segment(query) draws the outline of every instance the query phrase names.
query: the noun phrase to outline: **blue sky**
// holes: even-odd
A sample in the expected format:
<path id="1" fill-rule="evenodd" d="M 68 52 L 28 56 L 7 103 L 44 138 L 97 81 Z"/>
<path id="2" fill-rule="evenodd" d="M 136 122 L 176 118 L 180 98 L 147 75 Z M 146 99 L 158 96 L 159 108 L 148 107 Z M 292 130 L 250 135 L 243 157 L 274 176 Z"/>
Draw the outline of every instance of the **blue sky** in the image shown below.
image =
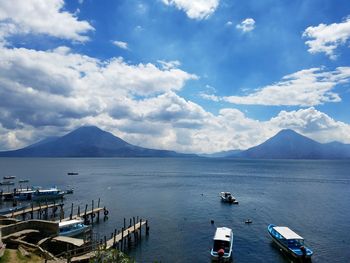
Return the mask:
<path id="1" fill-rule="evenodd" d="M 177 150 L 184 152 L 212 152 L 235 149 L 244 149 L 262 142 L 283 128 L 291 128 L 320 142 L 339 141 L 350 144 L 350 116 L 349 112 L 350 90 L 350 2 L 345 0 L 254 1 L 218 0 L 157 0 L 93 1 L 34 0 L 0 1 L 0 46 L 1 50 L 0 77 L 0 150 L 13 149 L 27 145 L 48 136 L 59 135 L 83 125 L 96 125 L 134 144 L 146 147 Z"/>

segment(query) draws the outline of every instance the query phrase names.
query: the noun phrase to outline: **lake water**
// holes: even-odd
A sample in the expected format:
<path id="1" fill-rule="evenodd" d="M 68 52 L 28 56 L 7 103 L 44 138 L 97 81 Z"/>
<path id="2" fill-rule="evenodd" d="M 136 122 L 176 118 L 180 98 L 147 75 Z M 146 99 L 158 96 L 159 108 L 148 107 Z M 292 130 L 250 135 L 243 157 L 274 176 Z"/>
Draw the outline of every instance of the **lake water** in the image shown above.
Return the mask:
<path id="1" fill-rule="evenodd" d="M 143 235 L 142 243 L 128 253 L 139 262 L 210 262 L 209 254 L 213 235 L 217 226 L 226 226 L 232 228 L 234 233 L 234 262 L 290 262 L 272 243 L 267 232 L 267 225 L 271 223 L 288 226 L 304 237 L 307 243 L 314 251 L 313 262 L 350 262 L 349 236 L 350 230 L 350 161 L 283 161 L 215 159 L 137 158 L 86 159 L 32 159 L 0 158 L 1 176 L 14 175 L 19 179 L 30 179 L 31 185 L 51 186 L 56 185 L 62 188 L 74 187 L 74 194 L 66 197 L 66 210 L 70 210 L 70 203 L 82 206 L 101 197 L 101 203 L 109 209 L 109 220 L 94 227 L 102 235 L 109 235 L 116 228 L 120 229 L 123 223 L 123 218 L 138 216 L 149 220 L 150 234 L 146 239 Z M 239 205 L 229 205 L 221 203 L 218 195 L 219 191 L 231 191 L 239 201 Z M 243 223 L 248 217 L 254 222 L 249 225 Z M 79 175 L 68 176 L 66 172 L 79 172 Z M 215 220 L 214 226 L 209 222 Z"/>

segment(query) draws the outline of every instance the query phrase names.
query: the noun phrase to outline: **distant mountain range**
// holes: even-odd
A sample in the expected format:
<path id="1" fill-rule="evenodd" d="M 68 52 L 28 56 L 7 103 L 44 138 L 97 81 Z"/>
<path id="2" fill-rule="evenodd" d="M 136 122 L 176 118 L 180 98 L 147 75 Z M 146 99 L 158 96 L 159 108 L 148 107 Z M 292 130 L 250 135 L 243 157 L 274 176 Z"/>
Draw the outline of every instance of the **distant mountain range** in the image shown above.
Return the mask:
<path id="1" fill-rule="evenodd" d="M 130 144 L 108 132 L 102 130 L 94 126 L 86 126 L 77 129 L 61 137 L 54 137 L 48 138 L 24 148 L 11 151 L 0 152 L 0 157 L 182 157 L 195 156 L 188 154 L 183 154 L 172 151 L 151 149 L 135 146 Z"/>
<path id="2" fill-rule="evenodd" d="M 235 152 L 235 153 L 226 155 L 225 157 L 242 158 L 265 159 L 350 159 L 350 145 L 337 142 L 326 143 L 324 144 L 317 142 L 309 138 L 299 134 L 294 131 L 289 129 L 281 130 L 281 131 L 263 143 L 259 145 L 240 152 Z"/>
<path id="3" fill-rule="evenodd" d="M 108 132 L 102 130 L 94 126 L 86 126 L 77 129 L 61 137 L 50 137 L 24 148 L 16 150 L 0 152 L 0 157 L 193 157 L 198 156 L 193 154 L 184 154 L 173 151 L 150 149 L 132 145 Z M 213 157 L 220 158 L 224 157 L 233 158 L 264 159 L 350 159 L 350 145 L 336 142 L 322 144 L 304 136 L 299 134 L 292 130 L 281 130 L 281 131 L 260 145 L 242 151 L 236 150 L 200 155 L 206 157 Z"/>

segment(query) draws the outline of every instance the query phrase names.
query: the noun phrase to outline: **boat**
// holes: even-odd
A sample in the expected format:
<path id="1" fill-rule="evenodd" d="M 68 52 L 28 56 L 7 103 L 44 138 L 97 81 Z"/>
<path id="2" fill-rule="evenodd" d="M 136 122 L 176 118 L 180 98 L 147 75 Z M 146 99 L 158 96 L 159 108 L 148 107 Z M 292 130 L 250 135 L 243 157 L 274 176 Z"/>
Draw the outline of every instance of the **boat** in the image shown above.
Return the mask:
<path id="1" fill-rule="evenodd" d="M 74 188 L 69 188 L 71 189 L 67 189 L 65 192 L 65 194 L 73 194 L 74 192 Z"/>
<path id="2" fill-rule="evenodd" d="M 27 179 L 22 179 L 18 181 L 20 182 L 18 183 L 26 183 L 30 181 Z"/>
<path id="3" fill-rule="evenodd" d="M 84 224 L 82 219 L 75 219 L 71 220 L 65 221 L 59 223 L 59 235 L 62 236 L 66 236 L 71 237 L 76 236 L 83 233 L 89 229 L 89 226 L 88 226 Z"/>
<path id="4" fill-rule="evenodd" d="M 2 178 L 6 180 L 10 179 L 14 179 L 17 177 L 15 176 L 5 176 Z"/>
<path id="5" fill-rule="evenodd" d="M 76 172 L 68 172 L 67 175 L 78 175 L 80 173 Z"/>
<path id="6" fill-rule="evenodd" d="M 309 259 L 313 255 L 313 251 L 309 248 L 305 246 L 303 237 L 302 237 L 293 231 L 289 228 L 284 226 L 276 226 L 271 223 L 268 227 L 268 231 L 273 241 L 284 251 L 288 254 L 295 258 L 300 259 L 304 259 L 302 258 Z"/>
<path id="7" fill-rule="evenodd" d="M 31 189 L 35 191 L 32 194 L 32 199 L 33 201 L 48 200 L 63 198 L 63 197 L 65 193 L 66 192 L 62 191 L 56 187 L 52 187 L 54 188 L 44 189 L 39 188 L 35 189 Z"/>
<path id="8" fill-rule="evenodd" d="M 213 260 L 216 260 L 221 262 L 230 261 L 232 260 L 232 255 L 233 237 L 233 233 L 232 229 L 225 227 L 218 227 L 216 230 L 213 240 L 213 247 L 211 250 L 211 256 Z"/>
<path id="9" fill-rule="evenodd" d="M 32 200 L 33 193 L 36 191 L 33 190 L 23 189 L 19 191 L 18 191 L 15 193 L 13 198 L 18 201 L 27 201 Z"/>
<path id="10" fill-rule="evenodd" d="M 1 183 L 0 181 L 0 185 L 12 185 L 16 184 L 12 181 L 2 181 Z"/>
<path id="11" fill-rule="evenodd" d="M 229 192 L 220 192 L 220 194 L 219 194 L 221 198 L 222 201 L 227 203 L 238 204 L 238 202 L 233 195 Z"/>

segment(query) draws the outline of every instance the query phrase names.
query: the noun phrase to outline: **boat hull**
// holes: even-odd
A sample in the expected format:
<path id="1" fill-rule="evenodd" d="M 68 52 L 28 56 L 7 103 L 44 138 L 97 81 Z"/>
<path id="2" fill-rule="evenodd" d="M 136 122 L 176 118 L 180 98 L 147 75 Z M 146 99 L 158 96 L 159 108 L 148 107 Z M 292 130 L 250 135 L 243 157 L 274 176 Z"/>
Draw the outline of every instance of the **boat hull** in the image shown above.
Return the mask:
<path id="1" fill-rule="evenodd" d="M 87 226 L 83 226 L 85 227 L 82 227 L 78 229 L 70 230 L 71 231 L 60 232 L 60 234 L 58 235 L 63 236 L 72 237 L 77 236 L 81 234 L 82 234 L 90 228 Z"/>
<path id="2" fill-rule="evenodd" d="M 271 231 L 274 226 L 275 225 L 269 225 L 268 227 L 268 231 L 273 242 L 283 251 L 287 254 L 291 256 L 296 259 L 302 259 L 300 258 L 310 259 L 312 255 L 312 253 L 310 254 L 298 254 L 290 248 L 284 244 L 276 237 L 272 234 L 272 231 Z"/>

